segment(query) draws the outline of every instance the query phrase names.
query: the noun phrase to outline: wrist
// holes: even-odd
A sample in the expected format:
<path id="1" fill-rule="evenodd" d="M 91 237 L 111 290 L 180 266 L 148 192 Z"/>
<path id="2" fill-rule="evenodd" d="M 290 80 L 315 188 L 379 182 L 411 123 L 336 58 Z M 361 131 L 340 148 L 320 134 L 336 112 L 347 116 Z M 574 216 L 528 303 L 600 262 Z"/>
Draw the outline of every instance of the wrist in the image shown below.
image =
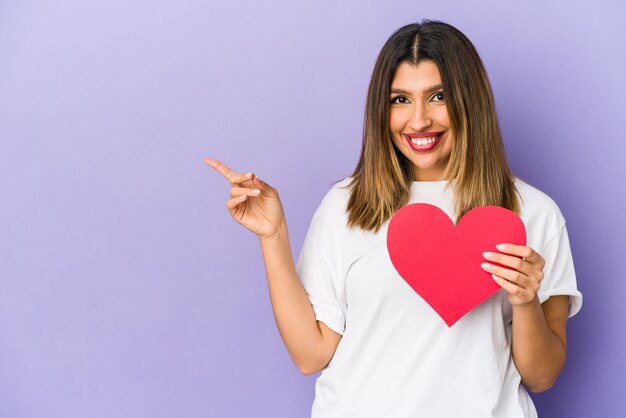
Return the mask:
<path id="1" fill-rule="evenodd" d="M 533 310 L 541 306 L 541 304 L 539 300 L 538 295 L 535 295 L 533 299 L 527 302 L 519 304 L 512 304 L 514 310 L 524 311 L 525 310 Z"/>
<path id="2" fill-rule="evenodd" d="M 263 244 L 270 244 L 280 240 L 283 237 L 287 237 L 287 226 L 284 219 L 279 222 L 279 224 L 274 232 L 268 235 L 259 235 L 259 241 Z"/>

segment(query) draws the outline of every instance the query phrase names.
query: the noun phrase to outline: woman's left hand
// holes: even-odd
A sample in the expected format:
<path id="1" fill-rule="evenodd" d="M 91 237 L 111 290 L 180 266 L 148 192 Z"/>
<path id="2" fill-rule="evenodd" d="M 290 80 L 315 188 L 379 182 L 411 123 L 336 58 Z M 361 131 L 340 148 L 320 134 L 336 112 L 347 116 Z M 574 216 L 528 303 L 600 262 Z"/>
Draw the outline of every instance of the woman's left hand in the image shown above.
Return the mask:
<path id="1" fill-rule="evenodd" d="M 510 244 L 501 244 L 496 246 L 499 251 L 506 254 L 502 254 L 495 252 L 486 252 L 482 255 L 488 260 L 510 268 L 502 267 L 488 263 L 482 263 L 481 266 L 485 271 L 492 273 L 492 276 L 496 283 L 506 290 L 508 294 L 508 300 L 513 305 L 521 306 L 531 303 L 535 298 L 540 287 L 540 283 L 544 276 L 543 271 L 545 264 L 545 260 L 539 254 L 529 247 Z"/>

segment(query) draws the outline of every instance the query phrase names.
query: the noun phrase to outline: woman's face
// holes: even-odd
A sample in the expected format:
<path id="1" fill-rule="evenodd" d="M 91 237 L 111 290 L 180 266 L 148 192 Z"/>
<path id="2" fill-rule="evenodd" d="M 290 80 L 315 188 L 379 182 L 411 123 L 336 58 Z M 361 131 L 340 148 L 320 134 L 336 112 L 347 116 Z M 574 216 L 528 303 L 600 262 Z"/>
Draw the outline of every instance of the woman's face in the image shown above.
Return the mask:
<path id="1" fill-rule="evenodd" d="M 434 61 L 426 60 L 420 62 L 417 66 L 404 62 L 398 68 L 392 81 L 390 97 L 390 130 L 394 144 L 414 165 L 415 181 L 430 181 L 443 180 L 443 173 L 449 160 L 454 141 L 438 69 Z"/>

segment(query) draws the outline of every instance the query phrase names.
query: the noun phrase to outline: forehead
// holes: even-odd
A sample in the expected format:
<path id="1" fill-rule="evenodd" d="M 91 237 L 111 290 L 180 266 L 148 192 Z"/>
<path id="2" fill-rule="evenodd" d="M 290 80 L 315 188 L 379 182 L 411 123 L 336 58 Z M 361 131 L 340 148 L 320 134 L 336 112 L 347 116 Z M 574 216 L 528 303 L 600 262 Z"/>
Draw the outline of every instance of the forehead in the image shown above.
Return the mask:
<path id="1" fill-rule="evenodd" d="M 391 88 L 403 89 L 403 90 L 419 92 L 425 91 L 434 85 L 441 83 L 440 73 L 436 64 L 432 61 L 428 60 L 423 60 L 417 66 L 407 62 L 404 62 L 399 65 L 393 78 Z"/>

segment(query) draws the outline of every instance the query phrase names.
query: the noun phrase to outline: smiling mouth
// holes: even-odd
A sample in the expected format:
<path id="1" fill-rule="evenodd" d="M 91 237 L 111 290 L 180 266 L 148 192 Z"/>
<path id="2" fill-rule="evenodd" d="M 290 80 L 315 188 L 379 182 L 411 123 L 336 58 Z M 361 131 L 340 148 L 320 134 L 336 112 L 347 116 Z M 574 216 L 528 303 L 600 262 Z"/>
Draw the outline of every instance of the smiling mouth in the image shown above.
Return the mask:
<path id="1" fill-rule="evenodd" d="M 418 151 L 429 151 L 436 147 L 436 146 L 444 135 L 446 131 L 435 133 L 433 132 L 431 136 L 423 136 L 423 133 L 419 137 L 409 134 L 405 134 L 403 135 L 413 150 Z"/>

